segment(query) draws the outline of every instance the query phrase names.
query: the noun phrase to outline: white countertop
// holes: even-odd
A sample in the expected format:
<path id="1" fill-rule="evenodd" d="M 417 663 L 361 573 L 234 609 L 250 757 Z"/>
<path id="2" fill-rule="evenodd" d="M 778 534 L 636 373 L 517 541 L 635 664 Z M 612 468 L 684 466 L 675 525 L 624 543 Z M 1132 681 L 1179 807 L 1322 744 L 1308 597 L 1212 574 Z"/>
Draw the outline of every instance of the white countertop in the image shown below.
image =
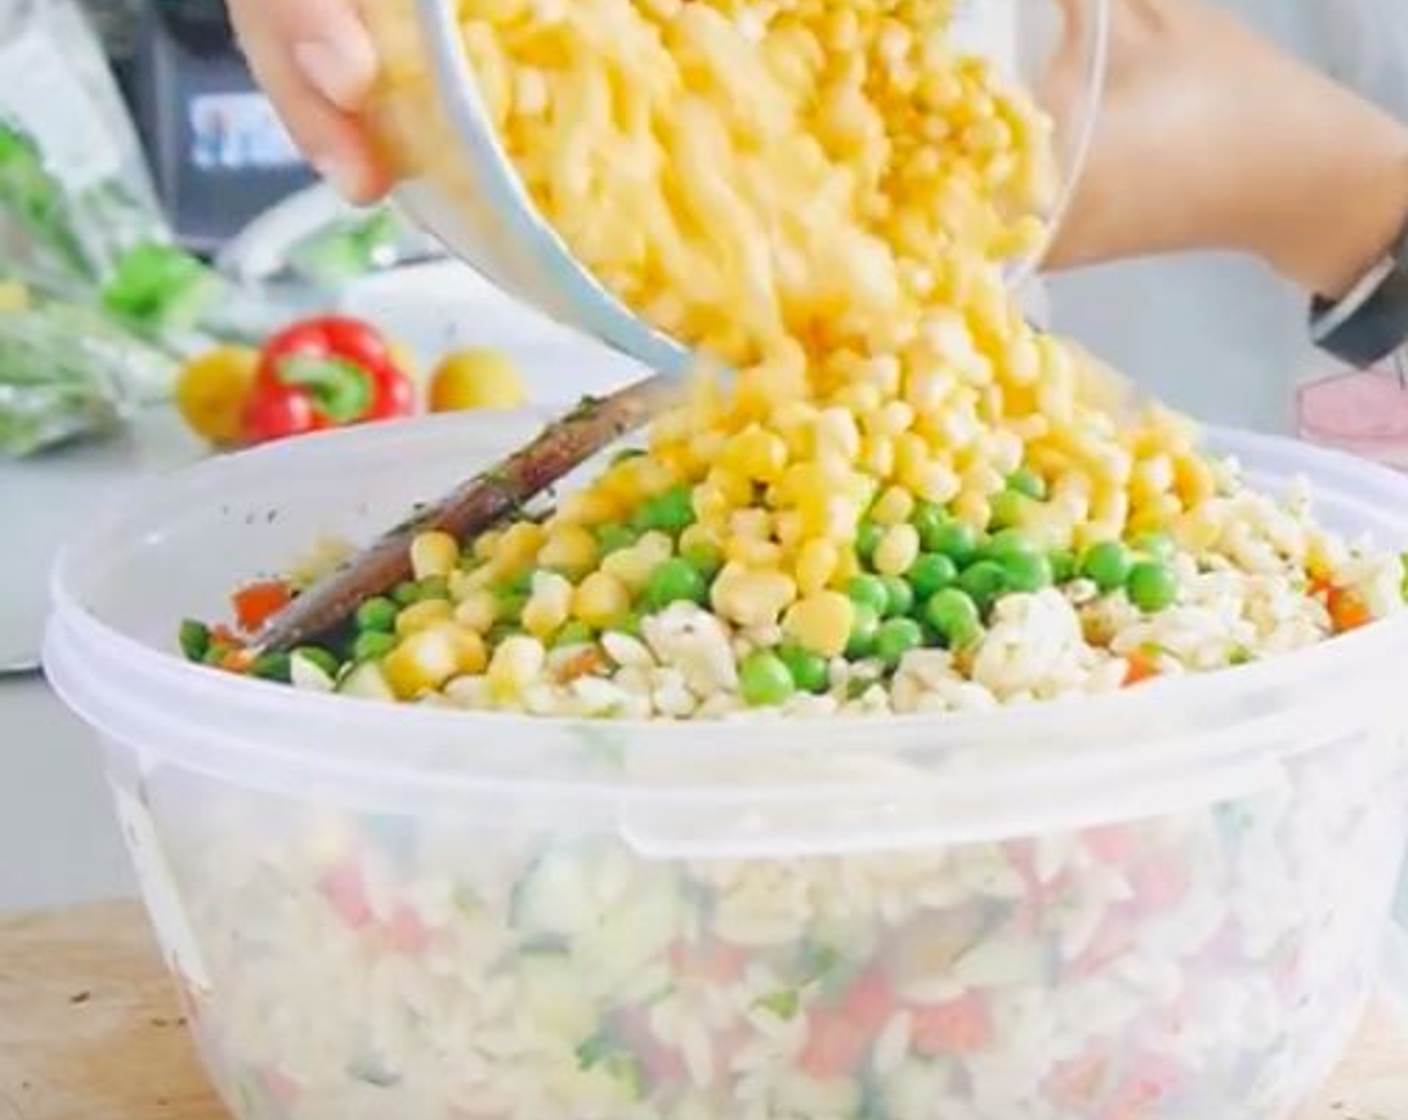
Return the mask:
<path id="1" fill-rule="evenodd" d="M 62 707 L 39 675 L 0 677 L 0 853 L 30 853 L 30 858 L 0 858 L 0 911 L 71 903 L 130 894 L 133 887 L 104 786 L 100 751 L 84 725 Z M 15 463 L 0 461 L 0 510 L 6 522 L 6 547 L 0 549 L 0 669 L 37 660 L 47 602 L 47 576 L 54 557 L 74 526 L 130 495 L 144 480 L 198 460 L 206 451 L 168 408 L 144 412 L 121 434 Z M 362 284 L 349 293 L 343 310 L 372 319 L 426 360 L 461 345 L 486 345 L 513 355 L 524 372 L 534 402 L 569 405 L 584 393 L 600 393 L 640 373 L 636 366 L 520 309 L 459 265 L 436 265 Z"/>

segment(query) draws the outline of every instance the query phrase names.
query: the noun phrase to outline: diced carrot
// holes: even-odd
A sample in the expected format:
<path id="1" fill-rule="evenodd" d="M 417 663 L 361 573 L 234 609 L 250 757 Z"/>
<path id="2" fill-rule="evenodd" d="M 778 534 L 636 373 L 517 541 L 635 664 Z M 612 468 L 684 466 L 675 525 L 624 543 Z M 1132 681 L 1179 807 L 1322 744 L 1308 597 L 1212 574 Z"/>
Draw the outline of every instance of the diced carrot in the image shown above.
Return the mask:
<path id="1" fill-rule="evenodd" d="M 284 580 L 267 580 L 250 584 L 237 591 L 231 598 L 239 628 L 247 633 L 254 633 L 270 618 L 290 602 L 293 595 L 289 586 Z"/>
<path id="2" fill-rule="evenodd" d="M 877 970 L 871 970 L 857 979 L 850 988 L 841 1006 L 842 1012 L 865 1032 L 878 1032 L 888 1021 L 896 1009 L 896 999 L 892 988 L 886 976 Z"/>
<path id="3" fill-rule="evenodd" d="M 232 673 L 243 674 L 249 673 L 256 658 L 252 651 L 241 649 L 232 649 L 224 654 L 219 663 L 220 668 Z"/>
<path id="4" fill-rule="evenodd" d="M 274 1103 L 284 1110 L 291 1110 L 298 1104 L 302 1094 L 302 1089 L 298 1083 L 277 1067 L 269 1066 L 258 1075 L 263 1088 Z"/>
<path id="5" fill-rule="evenodd" d="M 818 1009 L 809 1014 L 807 1041 L 799 1062 L 806 1073 L 818 1079 L 829 1080 L 848 1078 L 853 1074 L 869 1045 L 871 1033 L 852 1020 L 841 1009 Z"/>
<path id="6" fill-rule="evenodd" d="M 419 957 L 429 947 L 431 939 L 429 931 L 414 910 L 403 903 L 393 913 L 386 925 L 386 933 L 389 946 L 396 952 L 413 957 Z"/>
<path id="7" fill-rule="evenodd" d="M 589 647 L 582 650 L 559 667 L 557 674 L 560 683 L 569 683 L 594 672 L 605 664 L 603 656 L 596 647 Z"/>
<path id="8" fill-rule="evenodd" d="M 966 1054 L 977 1052 L 987 1045 L 990 1035 L 990 1026 L 985 1003 L 981 996 L 970 992 L 955 1000 L 942 1004 L 914 1009 L 912 1038 L 915 1051 L 923 1055 Z"/>
<path id="9" fill-rule="evenodd" d="M 353 860 L 349 859 L 341 862 L 324 874 L 319 882 L 319 888 L 333 909 L 348 928 L 356 930 L 365 927 L 373 918 L 360 869 Z"/>
<path id="10" fill-rule="evenodd" d="M 694 944 L 678 939 L 670 948 L 670 959 L 673 968 L 681 975 L 720 984 L 732 984 L 742 976 L 747 962 L 747 954 L 739 947 L 716 941 L 705 944 Z"/>
<path id="11" fill-rule="evenodd" d="M 1136 650 L 1126 656 L 1127 672 L 1123 683 L 1123 687 L 1130 687 L 1158 676 L 1160 671 L 1155 660 L 1144 652 Z"/>
<path id="12" fill-rule="evenodd" d="M 243 647 L 244 639 L 237 635 L 224 623 L 214 625 L 210 629 L 210 644 L 233 648 Z"/>
<path id="13" fill-rule="evenodd" d="M 1333 587 L 1328 592 L 1327 606 L 1335 633 L 1340 634 L 1365 626 L 1372 620 L 1371 614 L 1363 599 L 1355 592 L 1346 588 Z"/>

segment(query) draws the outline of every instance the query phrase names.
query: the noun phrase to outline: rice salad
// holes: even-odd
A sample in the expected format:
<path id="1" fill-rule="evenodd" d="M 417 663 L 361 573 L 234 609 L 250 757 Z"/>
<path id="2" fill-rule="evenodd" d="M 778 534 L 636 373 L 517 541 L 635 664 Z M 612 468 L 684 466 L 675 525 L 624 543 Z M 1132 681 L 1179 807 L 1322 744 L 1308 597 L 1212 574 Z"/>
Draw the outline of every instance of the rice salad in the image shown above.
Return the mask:
<path id="1" fill-rule="evenodd" d="M 1200 449 L 1196 427 L 1162 407 L 1129 408 L 1121 381 L 1075 345 L 1031 326 L 1006 284 L 1009 264 L 1038 247 L 1055 180 L 1050 122 L 985 61 L 948 44 L 948 0 L 873 0 L 836 9 L 816 0 L 779 4 L 723 0 L 547 5 L 510 0 L 461 6 L 466 47 L 490 112 L 533 200 L 586 265 L 655 327 L 698 348 L 699 366 L 677 405 L 653 422 L 647 446 L 626 449 L 565 497 L 467 541 L 427 532 L 410 551 L 415 578 L 362 605 L 354 624 L 315 648 L 260 659 L 249 636 L 301 586 L 281 577 L 240 589 L 236 629 L 188 625 L 183 643 L 190 656 L 239 671 L 358 696 L 560 716 L 697 719 L 768 710 L 794 716 L 960 710 L 1107 690 L 1166 674 L 1217 669 L 1300 648 L 1401 609 L 1403 574 L 1399 558 L 1348 545 L 1315 528 L 1303 496 L 1281 505 L 1261 498 Z M 408 174 L 445 151 L 405 0 L 366 11 L 387 55 L 383 102 L 414 105 L 417 124 L 393 135 Z"/>
<path id="2" fill-rule="evenodd" d="M 984 62 L 949 45 L 944 1 L 468 0 L 457 7 L 480 90 L 533 199 L 580 259 L 633 309 L 701 354 L 700 369 L 642 446 L 618 451 L 579 485 L 469 540 L 428 531 L 410 549 L 413 578 L 362 603 L 346 626 L 288 654 L 260 651 L 257 632 L 327 567 L 322 561 L 238 588 L 232 624 L 184 623 L 184 654 L 223 670 L 362 700 L 569 719 L 609 741 L 649 725 L 724 719 L 742 745 L 780 721 L 872 716 L 878 746 L 890 716 L 958 714 L 1098 694 L 1289 654 L 1401 612 L 1405 571 L 1399 556 L 1319 527 L 1304 489 L 1273 499 L 1201 449 L 1196 427 L 1163 408 L 1127 409 L 1118 379 L 1072 344 L 1028 325 L 1005 280 L 1010 263 L 1038 247 L 1053 180 L 1050 123 Z M 315 781 L 294 797 L 187 773 L 149 779 L 199 963 L 180 968 L 192 1023 L 225 1100 L 246 1120 L 1282 1120 L 1327 1069 L 1363 1006 L 1403 828 L 1394 795 L 1406 787 L 1402 727 L 1367 716 L 1360 734 L 1286 759 L 1271 779 L 1138 817 L 1136 810 L 1002 838 L 896 843 L 850 852 L 849 817 L 819 822 L 833 843 L 804 853 L 767 839 L 731 858 L 643 849 L 624 784 L 605 821 L 574 823 L 535 801 L 534 785 L 472 793 L 436 814 L 343 804 Z M 394 146 L 406 172 L 426 169 L 446 146 L 408 0 L 365 7 L 385 56 L 382 102 L 404 118 Z M 742 837 L 772 810 L 676 826 L 700 842 Z M 465 732 L 514 750 L 516 721 L 465 717 Z"/>

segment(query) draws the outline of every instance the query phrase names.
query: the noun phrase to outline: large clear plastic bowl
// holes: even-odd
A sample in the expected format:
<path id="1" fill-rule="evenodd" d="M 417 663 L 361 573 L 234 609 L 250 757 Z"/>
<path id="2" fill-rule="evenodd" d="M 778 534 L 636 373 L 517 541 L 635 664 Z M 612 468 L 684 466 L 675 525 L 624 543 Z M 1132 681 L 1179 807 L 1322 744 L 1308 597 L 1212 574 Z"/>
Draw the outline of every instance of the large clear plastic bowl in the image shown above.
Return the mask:
<path id="1" fill-rule="evenodd" d="M 408 213 L 427 231 L 507 293 L 555 319 L 662 373 L 682 373 L 692 362 L 689 350 L 637 317 L 586 268 L 539 213 L 495 133 L 460 41 L 460 9 L 455 0 L 358 0 L 382 60 L 382 75 L 369 117 L 401 182 L 396 195 Z M 985 57 L 1010 80 L 1027 88 L 1053 119 L 1059 178 L 1045 218 L 1054 232 L 1071 200 L 1095 127 L 1107 70 L 1109 0 L 957 0 L 955 34 L 966 51 Z M 1013 264 L 1008 275 L 1015 288 L 1031 277 L 1045 250 Z"/>
<path id="2" fill-rule="evenodd" d="M 536 417 L 376 426 L 225 458 L 162 482 L 68 551 L 57 569 L 45 667 L 56 689 L 98 731 L 147 901 L 212 1076 L 239 1120 L 653 1120 L 657 1118 L 982 1120 L 1283 1120 L 1337 1061 L 1373 986 L 1405 838 L 1405 712 L 1398 691 L 1408 649 L 1408 622 L 1384 623 L 1294 656 L 1100 698 L 969 717 L 670 725 L 559 722 L 355 701 L 225 676 L 184 663 L 169 647 L 178 617 L 217 614 L 232 583 L 283 566 L 321 530 L 364 538 L 529 434 Z M 1305 472 L 1330 523 L 1408 540 L 1408 482 L 1369 465 L 1284 442 L 1230 434 L 1222 440 L 1269 487 Z"/>

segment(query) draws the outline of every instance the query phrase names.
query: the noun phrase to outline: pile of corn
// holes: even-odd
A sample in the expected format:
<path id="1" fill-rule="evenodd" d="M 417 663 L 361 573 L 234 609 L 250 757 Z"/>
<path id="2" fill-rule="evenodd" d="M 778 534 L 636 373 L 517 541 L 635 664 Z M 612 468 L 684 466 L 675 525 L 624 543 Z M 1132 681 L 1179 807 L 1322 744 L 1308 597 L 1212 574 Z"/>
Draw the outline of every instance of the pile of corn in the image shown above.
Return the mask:
<path id="1" fill-rule="evenodd" d="M 892 670 L 909 649 L 971 647 L 1005 593 L 1039 591 L 1079 576 L 1155 612 L 1177 601 L 1168 549 L 1198 552 L 1218 531 L 1202 514 L 1218 485 L 1189 428 L 1167 413 L 1119 418 L 1110 377 L 1072 347 L 1029 326 L 1003 278 L 1006 264 L 1037 246 L 1053 176 L 1049 124 L 982 60 L 957 54 L 947 42 L 950 0 L 462 0 L 464 42 L 502 139 L 542 211 L 595 273 L 651 322 L 733 371 L 723 380 L 701 369 L 683 403 L 654 424 L 648 447 L 620 458 L 543 520 L 518 522 L 465 543 L 430 533 L 415 543 L 416 582 L 365 608 L 353 658 L 373 665 L 398 699 L 422 698 L 460 677 L 487 677 L 492 703 L 513 708 L 555 645 L 593 646 L 604 633 L 638 633 L 641 618 L 687 600 L 764 647 L 740 687 L 758 704 L 785 694 L 779 664 L 797 689 L 820 690 L 834 658 L 877 658 Z M 388 82 L 424 83 L 421 59 L 390 50 Z"/>

